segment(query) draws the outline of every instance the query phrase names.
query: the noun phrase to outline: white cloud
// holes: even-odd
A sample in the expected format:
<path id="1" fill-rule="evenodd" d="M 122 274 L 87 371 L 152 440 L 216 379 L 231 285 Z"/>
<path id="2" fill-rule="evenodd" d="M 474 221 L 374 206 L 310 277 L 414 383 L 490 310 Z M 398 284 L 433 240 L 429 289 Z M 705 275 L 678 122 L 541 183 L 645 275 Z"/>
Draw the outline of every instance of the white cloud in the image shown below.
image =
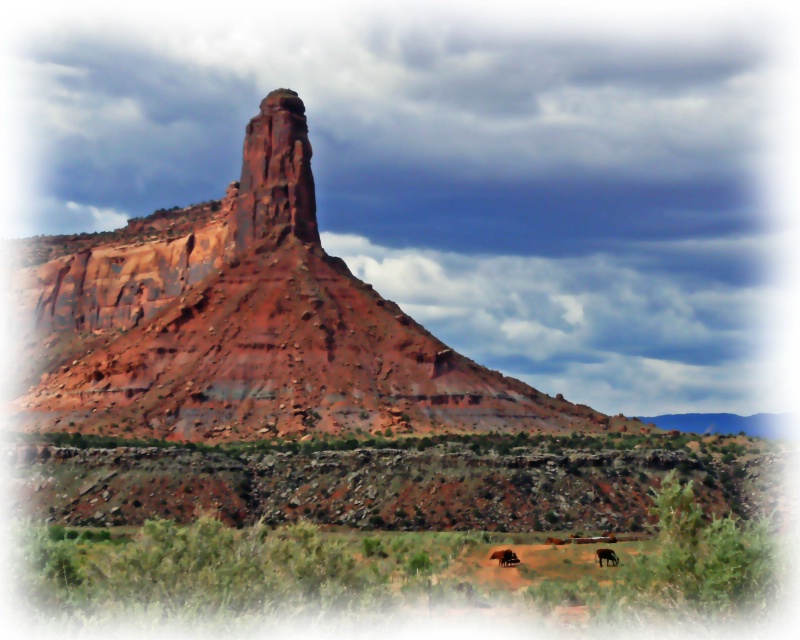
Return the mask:
<path id="1" fill-rule="evenodd" d="M 685 34 L 667 31 L 660 41 L 622 45 L 609 36 L 578 44 L 530 23 L 526 38 L 496 24 L 452 20 L 433 29 L 424 17 L 392 23 L 384 14 L 339 11 L 296 30 L 272 29 L 266 38 L 260 20 L 210 24 L 199 17 L 190 30 L 168 24 L 119 26 L 103 31 L 63 26 L 40 41 L 75 47 L 118 46 L 120 51 L 135 51 L 174 65 L 233 75 L 262 92 L 284 85 L 299 91 L 312 115 L 312 125 L 352 142 L 353 153 L 342 159 L 351 162 L 387 159 L 456 172 L 501 178 L 561 171 L 565 167 L 659 177 L 685 177 L 736 169 L 757 149 L 751 132 L 763 118 L 760 107 L 765 78 L 748 43 L 705 45 L 709 35 L 688 43 Z M 59 135 L 100 136 L 119 119 L 149 130 L 148 136 L 165 134 L 156 123 L 142 124 L 139 106 L 121 96 L 86 95 L 64 88 L 63 78 L 83 77 L 91 87 L 91 69 L 61 65 L 49 61 L 34 67 L 44 89 L 26 97 L 32 111 L 45 116 L 38 123 Z M 699 79 L 692 65 L 711 69 Z M 676 58 L 675 45 L 680 44 L 682 55 Z"/>
<path id="2" fill-rule="evenodd" d="M 117 229 L 126 225 L 129 215 L 111 208 L 100 208 L 89 205 L 82 205 L 68 200 L 65 206 L 69 211 L 87 221 L 86 231 L 108 231 Z"/>
<path id="3" fill-rule="evenodd" d="M 574 325 L 580 323 L 584 317 L 583 306 L 578 298 L 574 296 L 560 295 L 551 297 L 553 300 L 562 304 L 565 310 L 563 317 L 569 324 Z"/>
<path id="4" fill-rule="evenodd" d="M 62 201 L 51 197 L 31 196 L 25 199 L 25 208 L 12 215 L 4 216 L 0 237 L 7 238 L 22 238 L 44 233 L 52 235 L 91 232 L 111 231 L 125 226 L 131 216 L 126 212 L 111 208 L 98 207 L 72 201 Z M 48 227 L 44 230 L 42 220 L 48 221 Z"/>
<path id="5" fill-rule="evenodd" d="M 159 20 L 120 21 L 98 8 L 90 22 L 71 9 L 49 22 L 32 20 L 23 30 L 29 51 L 46 42 L 53 52 L 102 45 L 101 51 L 132 53 L 128 66 L 143 58 L 156 78 L 143 99 L 123 83 L 93 83 L 92 59 L 71 66 L 53 61 L 25 62 L 41 81 L 21 98 L 28 120 L 38 127 L 36 138 L 103 138 L 124 128 L 125 136 L 83 152 L 84 164 L 98 170 L 120 158 L 125 180 L 146 190 L 150 178 L 174 171 L 174 150 L 208 137 L 203 120 L 154 118 L 145 101 L 173 100 L 171 75 L 185 69 L 210 111 L 220 108 L 214 97 L 216 73 L 237 78 L 236 90 L 250 86 L 259 94 L 281 85 L 297 89 L 307 104 L 311 128 L 348 142 L 338 161 L 350 166 L 386 158 L 430 172 L 442 171 L 500 179 L 555 173 L 566 167 L 662 178 L 728 171 L 747 163 L 758 147 L 754 132 L 762 118 L 762 92 L 770 73 L 760 66 L 759 22 L 710 11 L 703 21 L 693 8 L 691 21 L 613 15 L 599 9 L 584 32 L 564 13 L 545 16 L 508 7 L 473 5 L 461 19 L 428 2 L 420 11 L 370 11 L 361 6 L 315 6 L 300 29 L 273 28 L 233 10 L 218 15 L 195 10 L 190 20 L 159 5 Z M 570 260 L 473 256 L 421 251 L 400 252 L 372 245 L 365 238 L 327 235 L 330 252 L 345 256 L 354 271 L 420 319 L 450 333 L 443 337 L 480 357 L 521 355 L 550 367 L 556 360 L 590 380 L 591 365 L 577 361 L 581 356 L 607 363 L 613 355 L 629 368 L 636 357 L 721 370 L 727 344 L 750 345 L 748 311 L 761 305 L 766 288 L 738 289 L 686 282 L 665 273 L 643 273 L 643 267 L 605 254 Z M 87 230 L 119 226 L 125 213 L 93 206 L 78 190 L 72 210 L 55 201 L 51 209 L 82 220 Z M 665 251 L 730 255 L 730 247 L 694 242 L 662 244 Z M 297 17 L 295 8 L 269 7 L 272 26 Z M 697 364 L 713 351 L 717 354 L 710 365 Z M 667 374 L 648 372 L 658 380 Z"/>
<path id="6" fill-rule="evenodd" d="M 508 256 L 478 256 L 413 249 L 388 249 L 359 236 L 322 233 L 322 242 L 328 252 L 343 258 L 357 276 L 373 284 L 382 295 L 393 300 L 441 339 L 481 363 L 510 363 L 501 369 L 549 393 L 561 393 L 605 412 L 647 415 L 688 411 L 726 411 L 745 414 L 771 410 L 761 402 L 756 348 L 760 337 L 754 311 L 767 305 L 779 293 L 769 285 L 740 288 L 713 283 L 684 282 L 672 275 L 638 271 L 621 258 L 600 254 L 581 258 L 555 259 Z M 766 245 L 773 239 L 767 236 L 760 241 Z"/>

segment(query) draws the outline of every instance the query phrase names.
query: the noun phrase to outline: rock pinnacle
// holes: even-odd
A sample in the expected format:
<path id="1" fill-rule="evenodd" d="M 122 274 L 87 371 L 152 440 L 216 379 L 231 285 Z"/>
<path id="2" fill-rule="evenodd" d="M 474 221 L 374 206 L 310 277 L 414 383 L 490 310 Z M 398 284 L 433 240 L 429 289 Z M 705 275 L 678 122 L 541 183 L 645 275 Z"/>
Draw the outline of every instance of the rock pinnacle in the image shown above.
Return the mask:
<path id="1" fill-rule="evenodd" d="M 296 92 L 289 89 L 278 89 L 269 93 L 260 106 L 260 113 L 250 121 L 246 128 L 239 193 L 232 217 L 233 238 L 236 251 L 241 251 L 255 243 L 279 244 L 290 234 L 304 242 L 320 245 L 316 216 L 315 188 L 310 163 L 312 155 L 304 104 Z"/>

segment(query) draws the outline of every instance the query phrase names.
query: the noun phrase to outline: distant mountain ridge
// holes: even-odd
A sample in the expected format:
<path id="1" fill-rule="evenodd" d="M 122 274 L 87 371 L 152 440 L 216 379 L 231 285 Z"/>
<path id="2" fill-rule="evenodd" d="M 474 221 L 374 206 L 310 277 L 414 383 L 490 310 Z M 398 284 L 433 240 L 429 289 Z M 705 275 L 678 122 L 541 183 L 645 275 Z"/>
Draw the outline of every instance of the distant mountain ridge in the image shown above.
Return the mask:
<path id="1" fill-rule="evenodd" d="M 639 419 L 646 423 L 652 423 L 662 429 L 696 433 L 735 434 L 742 432 L 749 436 L 767 438 L 795 438 L 788 426 L 800 416 L 789 413 L 778 414 L 768 413 L 762 413 L 746 416 L 728 413 L 688 413 L 684 414 L 668 414 L 650 417 L 640 416 Z"/>

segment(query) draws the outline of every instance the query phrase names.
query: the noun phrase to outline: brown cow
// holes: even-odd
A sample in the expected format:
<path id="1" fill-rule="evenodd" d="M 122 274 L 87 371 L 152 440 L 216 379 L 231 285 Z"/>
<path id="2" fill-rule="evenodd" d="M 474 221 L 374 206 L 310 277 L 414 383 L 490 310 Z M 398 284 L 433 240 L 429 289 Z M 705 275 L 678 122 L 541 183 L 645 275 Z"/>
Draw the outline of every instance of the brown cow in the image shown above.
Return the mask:
<path id="1" fill-rule="evenodd" d="M 498 559 L 500 567 L 509 567 L 521 563 L 516 553 L 509 549 L 504 550 L 498 550 L 493 552 L 490 557 L 490 560 Z"/>
<path id="2" fill-rule="evenodd" d="M 619 563 L 619 559 L 615 552 L 610 549 L 603 548 L 596 550 L 596 556 L 599 563 L 602 568 L 602 562 L 605 558 L 608 567 L 610 565 L 617 566 Z"/>
<path id="3" fill-rule="evenodd" d="M 566 542 L 562 539 L 556 538 L 547 538 L 545 544 L 560 545 L 564 545 L 565 543 Z"/>
<path id="4" fill-rule="evenodd" d="M 496 550 L 491 554 L 490 559 L 490 560 L 494 560 L 496 559 L 502 562 L 502 559 L 505 552 L 505 550 Z"/>

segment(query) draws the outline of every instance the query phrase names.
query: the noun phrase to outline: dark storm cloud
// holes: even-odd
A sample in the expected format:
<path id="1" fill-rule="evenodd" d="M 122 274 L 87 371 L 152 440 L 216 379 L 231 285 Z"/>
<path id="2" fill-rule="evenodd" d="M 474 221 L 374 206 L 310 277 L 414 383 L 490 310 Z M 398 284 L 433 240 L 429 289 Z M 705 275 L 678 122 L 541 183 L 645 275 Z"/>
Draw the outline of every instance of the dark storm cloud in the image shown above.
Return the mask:
<path id="1" fill-rule="evenodd" d="M 628 318 L 621 322 L 622 318 L 616 318 L 616 323 L 610 318 L 596 317 L 595 333 L 587 340 L 586 344 L 597 351 L 669 361 L 698 366 L 715 366 L 734 363 L 752 354 L 753 346 L 745 341 L 742 336 L 720 331 L 696 318 L 697 334 L 671 335 L 669 326 L 665 326 L 662 322 L 646 323 L 633 322 Z"/>
<path id="2" fill-rule="evenodd" d="M 78 121 L 86 117 L 82 130 L 55 131 L 48 153 L 45 193 L 62 200 L 113 208 L 136 216 L 149 213 L 156 209 L 221 197 L 228 181 L 238 179 L 244 125 L 256 112 L 260 97 L 251 85 L 231 73 L 206 69 L 163 59 L 153 52 L 124 48 L 99 40 L 90 44 L 67 41 L 34 46 L 29 56 L 40 66 L 48 84 L 43 86 L 49 110 L 62 110 Z M 51 208 L 39 211 L 43 231 L 51 233 L 78 231 L 67 216 L 54 215 Z"/>
<path id="3" fill-rule="evenodd" d="M 203 69 L 168 61 L 151 51 L 122 49 L 114 44 L 100 41 L 88 46 L 79 46 L 74 42 L 56 46 L 52 43 L 43 43 L 31 52 L 33 60 L 61 65 L 86 72 L 64 76 L 61 83 L 68 91 L 84 94 L 88 98 L 96 97 L 133 99 L 142 109 L 144 116 L 153 124 L 164 126 L 179 122 L 209 123 L 230 118 L 230 114 L 244 107 L 237 101 L 232 100 L 233 96 L 246 94 L 247 86 L 232 74 L 212 69 Z"/>
<path id="4" fill-rule="evenodd" d="M 347 33 L 348 39 L 326 43 L 300 65 L 291 52 L 256 48 L 233 67 L 227 65 L 227 50 L 197 61 L 99 37 L 67 39 L 33 47 L 30 55 L 43 74 L 41 132 L 51 139 L 40 233 L 99 228 L 129 215 L 220 197 L 228 181 L 238 179 L 244 127 L 282 69 L 294 69 L 308 112 L 320 226 L 329 252 L 345 257 L 353 270 L 453 347 L 478 360 L 553 393 L 561 391 L 601 409 L 643 412 L 663 399 L 663 385 L 673 385 L 681 406 L 715 408 L 739 392 L 728 371 L 746 364 L 754 342 L 748 308 L 758 306 L 766 241 L 748 167 L 756 147 L 758 54 L 751 47 L 728 44 L 634 46 L 602 41 L 577 43 L 540 36 L 506 38 L 432 25 L 429 31 L 388 27 Z M 636 397 L 637 409 L 613 406 Z"/>
<path id="5" fill-rule="evenodd" d="M 712 252 L 676 246 L 674 241 L 747 235 L 762 232 L 766 222 L 753 214 L 750 193 L 736 180 L 704 180 L 661 184 L 622 180 L 593 180 L 579 175 L 574 180 L 546 181 L 535 179 L 517 182 L 444 180 L 417 172 L 400 173 L 383 167 L 359 173 L 356 180 L 349 181 L 347 176 L 332 176 L 325 170 L 317 181 L 324 188 L 338 181 L 339 189 L 322 188 L 319 197 L 321 227 L 335 232 L 358 232 L 388 247 L 419 246 L 465 253 L 487 253 L 565 257 L 612 250 L 636 259 L 641 268 L 708 276 L 726 282 L 750 283 L 758 272 L 755 257 L 745 249 Z"/>
<path id="6" fill-rule="evenodd" d="M 759 242 L 759 228 L 766 225 L 765 219 L 752 214 L 748 216 L 741 214 L 745 221 L 750 221 L 756 229 L 748 229 L 746 224 L 740 231 L 744 234 L 750 231 L 751 235 L 719 234 L 710 238 L 724 238 L 717 242 L 695 242 L 693 238 L 685 242 L 640 241 L 634 242 L 610 243 L 611 249 L 624 256 L 630 267 L 642 272 L 669 275 L 677 282 L 681 282 L 688 291 L 704 286 L 711 282 L 716 282 L 722 285 L 748 287 L 763 285 L 768 279 L 767 266 L 770 260 L 768 241 Z M 730 236 L 729 242 L 723 239 Z"/>
<path id="7" fill-rule="evenodd" d="M 678 39 L 645 46 L 633 46 L 606 40 L 567 41 L 538 34 L 523 38 L 500 33 L 475 32 L 459 29 L 445 29 L 437 26 L 397 31 L 384 26 L 375 26 L 367 32 L 365 40 L 370 51 L 379 58 L 395 61 L 412 72 L 410 95 L 416 100 L 436 104 L 444 104 L 484 116 L 529 117 L 537 112 L 539 95 L 566 87 L 591 88 L 610 86 L 625 88 L 646 97 L 663 97 L 713 91 L 739 76 L 752 72 L 759 67 L 763 56 L 753 43 L 742 39 L 711 42 L 694 47 Z"/>
<path id="8" fill-rule="evenodd" d="M 489 140 L 478 140 L 481 149 L 442 161 L 426 157 L 424 148 L 409 158 L 408 149 L 392 149 L 395 140 L 407 145 L 416 131 L 388 131 L 388 140 L 344 127 L 323 108 L 309 113 L 321 228 L 362 234 L 388 246 L 426 246 L 455 251 L 564 256 L 601 250 L 616 242 L 752 233 L 758 221 L 745 214 L 747 196 L 740 175 L 725 169 L 737 155 L 729 152 L 718 163 L 713 149 L 703 158 L 692 160 L 717 175 L 670 179 L 651 176 L 646 180 L 627 174 L 624 167 L 557 166 L 548 175 L 526 174 L 523 159 L 511 175 L 496 164 L 508 154 Z M 238 178 L 243 126 L 254 113 L 263 92 L 241 74 L 163 58 L 151 50 L 120 47 L 108 41 L 79 42 L 67 39 L 33 47 L 31 57 L 40 63 L 56 64 L 79 72 L 56 77 L 62 91 L 50 98 L 70 110 L 90 103 L 107 105 L 92 136 L 69 134 L 55 135 L 46 192 L 62 199 L 141 214 L 157 209 L 221 196 L 228 181 Z M 710 92 L 727 80 L 755 66 L 755 56 L 744 48 L 726 50 L 710 47 L 693 53 L 658 50 L 634 50 L 602 43 L 579 46 L 557 41 L 471 36 L 462 31 L 383 31 L 367 32 L 364 44 L 378 57 L 396 61 L 412 75 L 398 85 L 401 102 L 479 112 L 488 122 L 538 114 L 538 94 L 551 89 L 619 83 L 643 92 L 668 94 L 701 89 Z M 472 136 L 470 126 L 454 117 L 442 134 L 441 146 Z M 559 130 L 539 137 L 543 154 L 569 139 L 570 131 Z M 128 103 L 135 106 L 139 120 L 118 124 L 112 115 Z"/>

